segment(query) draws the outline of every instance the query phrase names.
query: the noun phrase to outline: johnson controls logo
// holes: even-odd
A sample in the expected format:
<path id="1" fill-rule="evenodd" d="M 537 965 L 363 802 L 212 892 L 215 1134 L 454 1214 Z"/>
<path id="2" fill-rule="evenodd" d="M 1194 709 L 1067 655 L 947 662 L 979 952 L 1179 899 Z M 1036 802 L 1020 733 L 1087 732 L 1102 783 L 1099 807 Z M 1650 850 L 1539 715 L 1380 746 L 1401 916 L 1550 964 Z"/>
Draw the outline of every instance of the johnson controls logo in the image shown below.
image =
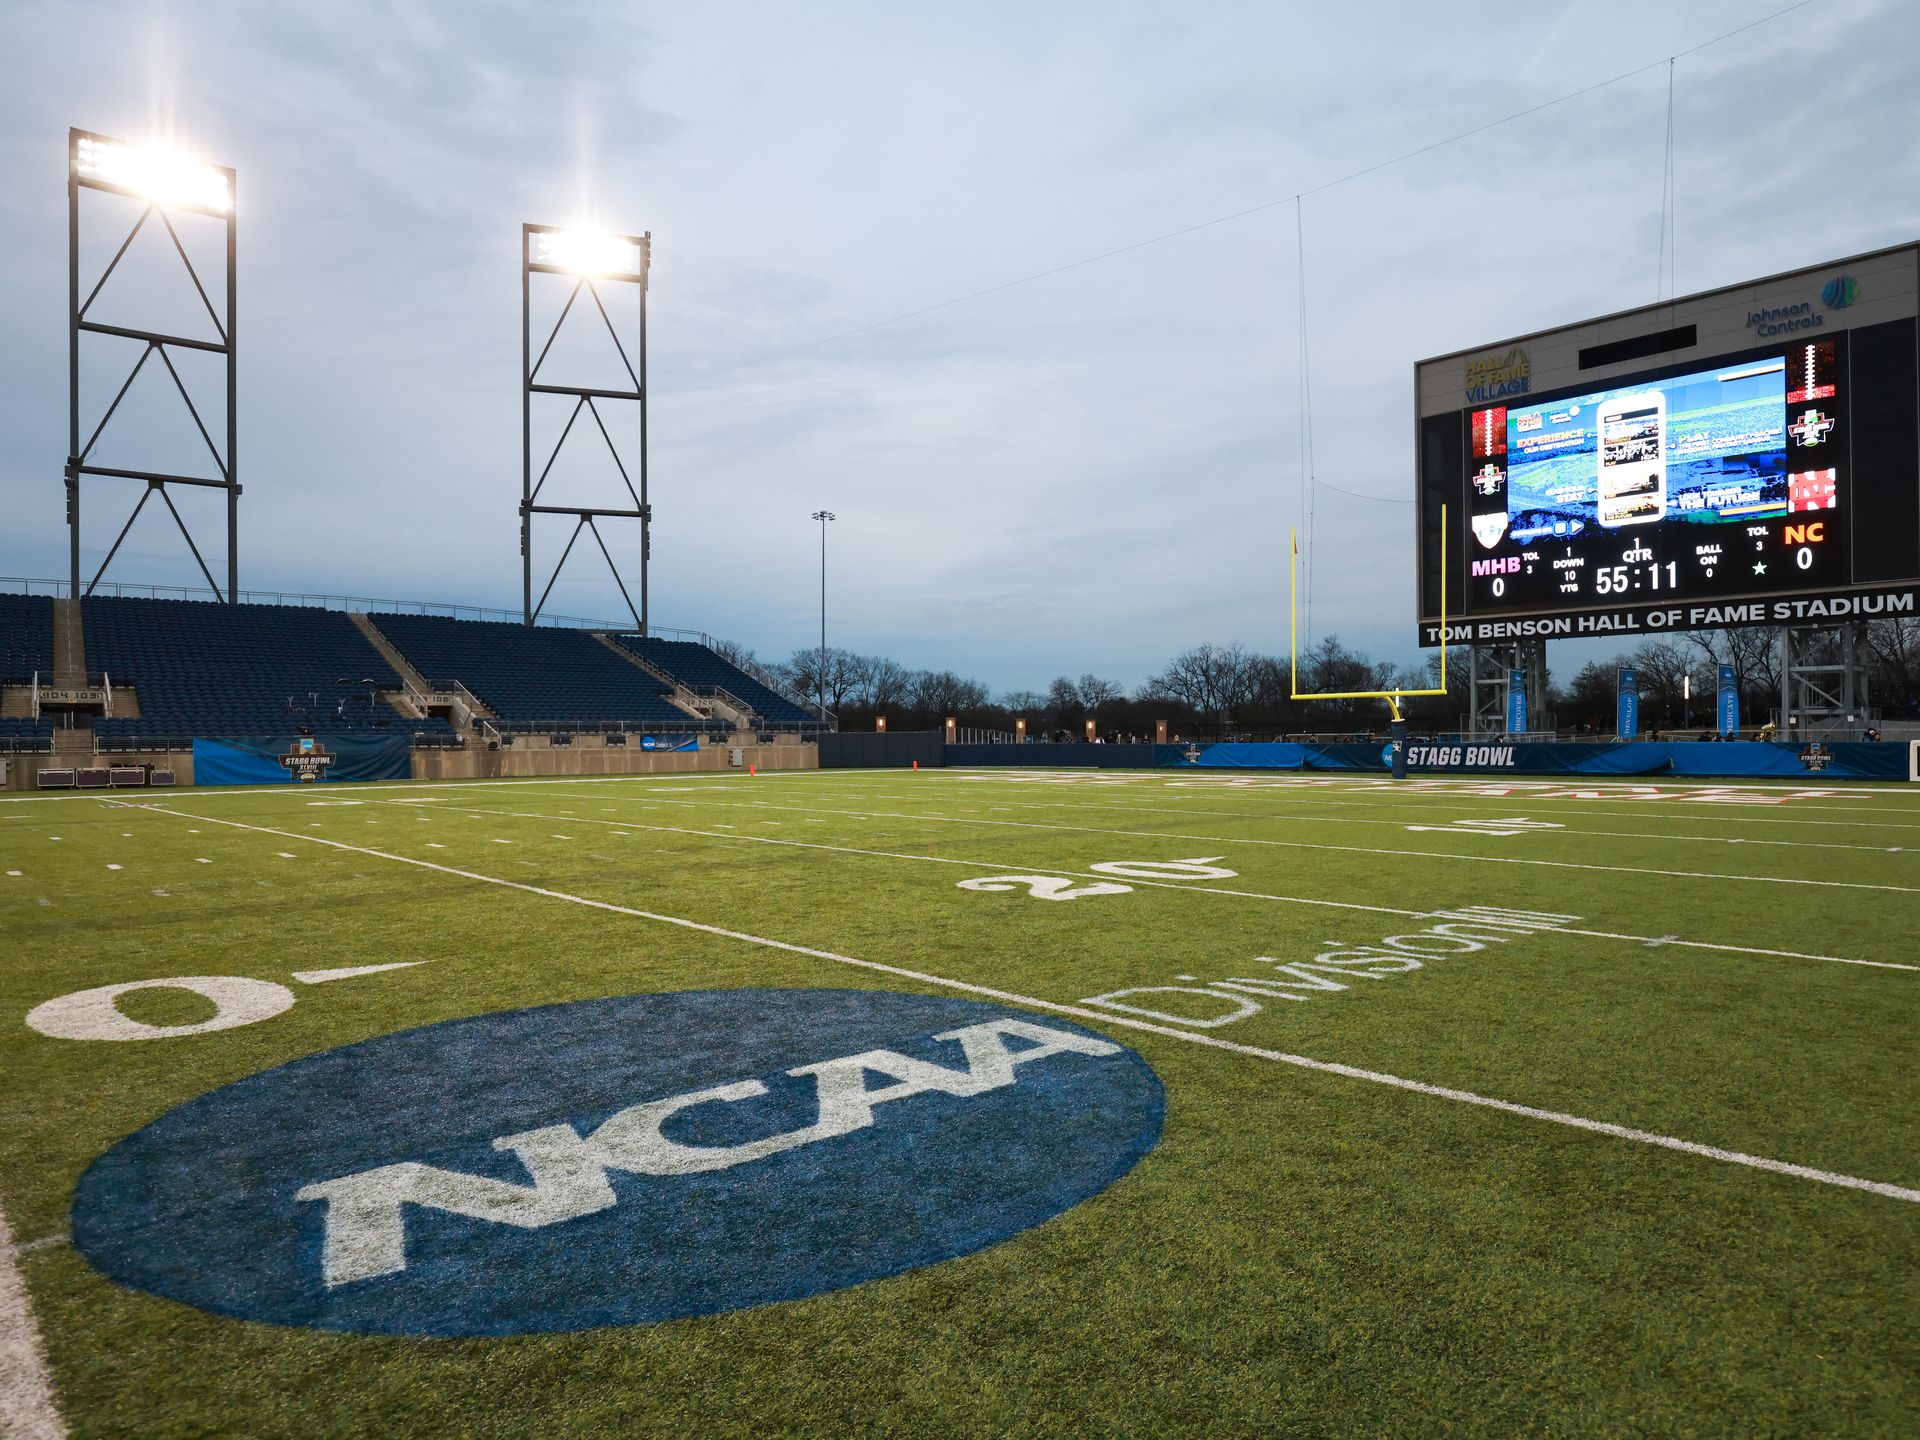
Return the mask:
<path id="1" fill-rule="evenodd" d="M 1825 310 L 1841 310 L 1856 302 L 1859 292 L 1858 282 L 1851 276 L 1841 275 L 1828 280 L 1819 291 L 1820 309 L 1807 300 L 1776 307 L 1764 307 L 1749 313 L 1746 324 L 1757 336 L 1768 338 L 1825 326 Z"/>
<path id="2" fill-rule="evenodd" d="M 78 1251 L 114 1281 L 223 1315 L 349 1332 L 419 1335 L 503 1335 L 651 1323 L 812 1296 L 984 1249 L 1072 1207 L 1121 1178 L 1158 1143 L 1165 1103 L 1154 1071 L 1132 1050 L 1069 1022 L 975 1001 L 884 992 L 756 989 L 629 996 L 472 1017 L 385 1036 L 288 1063 L 183 1104 L 106 1152 L 80 1181 L 72 1226 Z"/>

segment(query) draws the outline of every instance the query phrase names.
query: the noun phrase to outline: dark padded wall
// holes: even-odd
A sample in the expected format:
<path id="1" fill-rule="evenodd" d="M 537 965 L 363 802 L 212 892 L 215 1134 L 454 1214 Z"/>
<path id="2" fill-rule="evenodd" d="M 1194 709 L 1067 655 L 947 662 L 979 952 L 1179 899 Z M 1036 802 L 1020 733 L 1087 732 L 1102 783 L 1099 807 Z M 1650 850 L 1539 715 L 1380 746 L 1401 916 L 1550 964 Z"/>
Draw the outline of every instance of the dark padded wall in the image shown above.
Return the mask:
<path id="1" fill-rule="evenodd" d="M 1848 375 L 1851 391 L 1853 541 L 1855 580 L 1862 583 L 1920 577 L 1920 364 L 1916 320 L 1908 319 L 1853 330 L 1850 337 Z"/>

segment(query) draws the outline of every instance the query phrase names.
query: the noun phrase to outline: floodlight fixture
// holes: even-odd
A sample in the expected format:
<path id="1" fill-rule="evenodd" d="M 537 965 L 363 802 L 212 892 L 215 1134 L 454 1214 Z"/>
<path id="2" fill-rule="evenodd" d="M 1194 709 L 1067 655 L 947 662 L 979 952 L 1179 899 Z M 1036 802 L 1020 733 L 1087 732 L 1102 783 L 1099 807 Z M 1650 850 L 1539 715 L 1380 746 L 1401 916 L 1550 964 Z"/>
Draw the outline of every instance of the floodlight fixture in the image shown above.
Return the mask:
<path id="1" fill-rule="evenodd" d="M 65 469 L 69 539 L 69 595 L 77 600 L 97 588 L 146 504 L 156 496 L 175 523 L 211 589 L 229 603 L 237 596 L 237 502 L 242 490 L 237 465 L 237 245 L 235 171 L 190 157 L 166 145 L 129 142 L 73 128 L 69 131 L 68 210 L 69 443 Z M 150 365 L 173 385 L 207 450 L 212 474 L 98 464 L 95 451 L 136 379 Z M 114 296 L 107 286 L 139 234 L 150 222 L 171 244 L 205 312 L 210 329 L 197 336 L 104 319 L 95 307 L 112 308 Z M 90 582 L 81 586 L 81 493 L 83 481 L 141 481 L 143 490 Z M 84 192 L 93 189 L 146 202 L 103 270 L 83 288 L 81 249 Z M 223 493 L 226 504 L 227 546 L 225 588 L 216 579 L 170 492 L 180 486 Z M 83 351 L 119 357 L 127 340 L 139 342 L 140 350 L 110 403 L 86 431 L 82 414 Z M 215 441 L 219 420 L 210 428 L 173 358 L 180 350 L 219 356 L 224 382 L 224 444 Z M 224 277 L 214 277 L 212 295 L 176 225 L 176 210 L 212 218 L 224 231 Z"/>
<path id="2" fill-rule="evenodd" d="M 651 234 L 615 235 L 580 228 L 522 225 L 522 329 L 523 489 L 520 505 L 524 624 L 535 625 L 583 529 L 590 532 L 610 569 L 641 635 L 649 634 L 648 588 L 651 508 L 648 496 L 646 313 Z M 542 490 L 584 411 L 614 462 L 632 505 L 556 505 L 539 502 Z M 595 312 L 613 343 L 628 384 L 576 385 L 542 380 L 542 368 L 577 302 L 580 316 Z M 535 516 L 572 516 L 575 526 L 543 591 L 535 600 L 532 556 Z M 599 529 L 598 520 L 616 518 L 640 521 L 640 582 L 637 608 Z M 532 325 L 532 277 L 537 273 L 573 278 L 571 291 L 543 345 L 535 352 Z M 534 404 L 552 405 L 552 397 L 571 402 L 571 411 L 548 458 L 536 474 L 532 441 Z M 632 352 L 616 328 L 600 289 L 603 282 L 634 285 L 637 296 L 637 325 Z M 600 407 L 615 402 L 632 402 L 637 416 L 637 464 L 631 474 Z"/>
<path id="3" fill-rule="evenodd" d="M 196 209 L 223 215 L 232 210 L 231 172 L 190 156 L 169 145 L 131 143 L 86 134 L 75 136 L 74 167 L 78 178 L 97 187 L 118 190 L 160 206 Z"/>
<path id="4" fill-rule="evenodd" d="M 640 272 L 640 249 L 637 239 L 587 229 L 537 230 L 534 235 L 533 264 L 574 275 L 597 277 L 634 277 Z"/>

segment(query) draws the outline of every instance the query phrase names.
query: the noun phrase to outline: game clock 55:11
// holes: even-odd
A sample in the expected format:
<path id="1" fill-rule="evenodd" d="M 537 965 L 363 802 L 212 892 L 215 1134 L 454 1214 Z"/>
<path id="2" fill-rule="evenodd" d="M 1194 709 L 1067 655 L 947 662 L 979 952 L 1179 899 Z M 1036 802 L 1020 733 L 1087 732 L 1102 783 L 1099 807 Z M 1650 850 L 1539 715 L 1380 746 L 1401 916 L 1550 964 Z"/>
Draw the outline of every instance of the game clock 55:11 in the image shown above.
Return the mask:
<path id="1" fill-rule="evenodd" d="M 1843 531 L 1848 474 L 1842 344 L 1828 338 L 1681 373 L 1628 378 L 1605 389 L 1471 411 L 1466 550 L 1470 609 L 1476 613 L 1571 608 L 1592 604 L 1723 596 L 1846 584 L 1850 580 Z"/>

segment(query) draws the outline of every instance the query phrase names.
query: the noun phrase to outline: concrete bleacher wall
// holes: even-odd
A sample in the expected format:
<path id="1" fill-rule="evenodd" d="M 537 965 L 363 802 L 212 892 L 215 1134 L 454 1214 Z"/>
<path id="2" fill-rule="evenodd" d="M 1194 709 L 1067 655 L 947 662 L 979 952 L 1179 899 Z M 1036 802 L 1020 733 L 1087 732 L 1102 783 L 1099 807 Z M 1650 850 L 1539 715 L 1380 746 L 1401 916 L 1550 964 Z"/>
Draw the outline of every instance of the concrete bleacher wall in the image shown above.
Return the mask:
<path id="1" fill-rule="evenodd" d="M 645 751 L 635 747 L 573 747 L 547 748 L 516 746 L 501 751 L 472 746 L 464 750 L 415 750 L 411 757 L 412 780 L 455 780 L 581 776 L 711 773 L 733 770 L 730 745 L 703 745 L 697 752 Z M 744 776 L 749 765 L 763 772 L 815 769 L 818 765 L 818 750 L 811 744 L 744 745 L 738 773 Z M 89 765 L 147 765 L 174 770 L 178 789 L 194 785 L 191 752 L 120 752 L 82 759 Z M 35 791 L 40 769 L 73 767 L 77 757 L 41 755 L 9 755 L 4 790 Z M 142 792 L 136 788 L 112 793 L 135 796 Z"/>

